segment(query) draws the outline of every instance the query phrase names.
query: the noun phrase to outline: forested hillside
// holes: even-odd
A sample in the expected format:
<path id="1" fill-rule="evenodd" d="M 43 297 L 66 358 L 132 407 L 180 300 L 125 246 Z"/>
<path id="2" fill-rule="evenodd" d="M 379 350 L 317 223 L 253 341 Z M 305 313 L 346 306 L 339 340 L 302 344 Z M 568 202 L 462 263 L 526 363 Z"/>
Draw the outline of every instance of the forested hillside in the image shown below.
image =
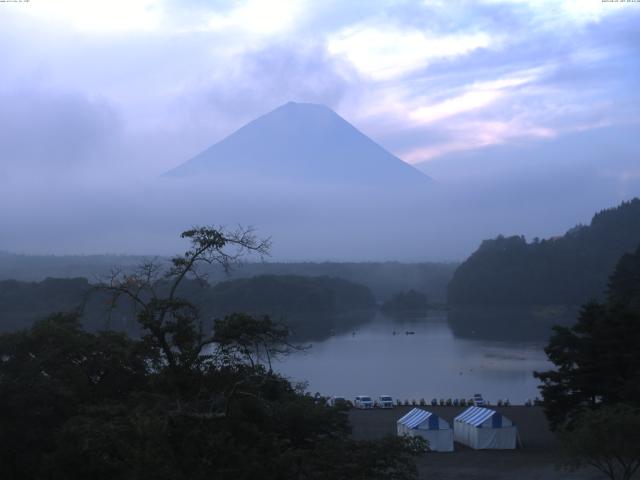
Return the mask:
<path id="1" fill-rule="evenodd" d="M 263 275 L 251 278 L 222 282 L 211 288 L 210 297 L 212 310 L 224 314 L 240 311 L 259 314 L 266 312 L 272 314 L 300 313 L 304 314 L 315 313 L 331 314 L 355 309 L 372 308 L 376 305 L 370 289 L 346 280 L 328 277 L 315 277 Z"/>
<path id="2" fill-rule="evenodd" d="M 40 282 L 23 282 L 15 280 L 0 281 L 0 331 L 8 331 L 29 326 L 36 320 L 42 319 L 55 312 L 76 310 L 83 304 L 86 294 L 90 288 L 89 282 L 84 278 L 56 279 L 48 278 Z"/>
<path id="3" fill-rule="evenodd" d="M 276 321 L 285 323 L 296 338 L 326 336 L 333 330 L 348 329 L 368 320 L 376 307 L 374 296 L 367 287 L 340 278 L 265 275 L 250 278 L 221 282 L 212 286 L 204 282 L 193 280 L 183 282 L 178 292 L 180 296 L 198 307 L 207 327 L 217 318 L 235 312 L 245 312 L 258 316 L 269 315 Z M 139 333 L 133 305 L 123 299 L 113 306 L 98 285 L 91 285 L 85 278 L 65 279 L 48 279 L 38 282 L 21 282 L 13 280 L 0 282 L 0 331 L 10 331 L 21 328 L 27 328 L 36 321 L 42 319 L 55 312 L 81 312 L 81 320 L 85 328 L 91 331 L 110 329 L 126 332 L 135 336 Z M 163 292 L 168 286 L 161 282 L 156 285 L 157 291 Z"/>
<path id="4" fill-rule="evenodd" d="M 234 266 L 233 270 L 227 273 L 217 265 L 204 267 L 203 271 L 207 276 L 207 280 L 212 284 L 229 280 L 265 275 L 325 276 L 341 278 L 364 285 L 370 289 L 378 301 L 386 301 L 398 292 L 412 289 L 426 293 L 432 302 L 444 302 L 446 298 L 446 287 L 457 267 L 456 263 L 423 262 L 419 263 L 378 262 L 247 262 Z M 111 270 L 116 267 L 124 271 L 131 271 L 143 261 L 166 261 L 166 258 L 117 255 L 73 255 L 65 256 L 43 255 L 20 255 L 0 252 L 0 280 L 40 281 L 46 278 L 69 278 L 84 277 L 93 282 L 98 278 L 108 276 Z"/>
<path id="5" fill-rule="evenodd" d="M 324 277 L 307 277 L 291 275 L 263 275 L 250 278 L 221 282 L 209 289 L 205 309 L 217 317 L 240 311 L 255 315 L 269 315 L 273 318 L 286 324 L 296 338 L 316 338 L 326 336 L 335 331 L 345 331 L 370 320 L 376 307 L 375 300 L 370 290 L 366 287 L 340 278 Z"/>
<path id="6" fill-rule="evenodd" d="M 448 302 L 454 306 L 522 306 L 545 305 L 579 305 L 592 298 L 601 298 L 607 287 L 607 280 L 622 255 L 634 251 L 640 243 L 640 199 L 636 198 L 613 208 L 595 214 L 589 226 L 578 225 L 560 237 L 527 242 L 523 236 L 503 237 L 485 241 L 456 271 L 448 287 Z"/>

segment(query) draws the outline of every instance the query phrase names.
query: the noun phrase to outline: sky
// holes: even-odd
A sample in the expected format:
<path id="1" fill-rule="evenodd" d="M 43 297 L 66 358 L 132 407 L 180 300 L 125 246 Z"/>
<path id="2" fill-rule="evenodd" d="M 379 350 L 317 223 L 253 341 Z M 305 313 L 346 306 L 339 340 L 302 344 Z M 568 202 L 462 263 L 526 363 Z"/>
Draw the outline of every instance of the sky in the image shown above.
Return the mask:
<path id="1" fill-rule="evenodd" d="M 632 190 L 615 185 L 604 188 L 597 175 L 582 186 L 573 173 L 582 167 L 574 162 L 554 181 L 558 157 L 586 156 L 600 170 L 612 150 L 625 153 L 615 175 L 632 178 L 638 190 L 637 129 L 640 125 L 640 2 L 590 0 L 326 1 L 297 0 L 0 0 L 0 205 L 0 250 L 30 253 L 121 253 L 174 252 L 175 245 L 161 243 L 187 225 L 216 219 L 254 225 L 275 238 L 281 259 L 462 259 L 484 239 L 504 232 L 540 236 L 557 234 L 627 197 Z M 313 195 L 307 207 L 278 193 L 251 194 L 247 186 L 225 185 L 214 201 L 205 183 L 196 199 L 190 188 L 166 190 L 153 183 L 165 172 L 186 161 L 250 121 L 289 101 L 325 104 L 396 156 L 429 172 L 429 165 L 453 186 L 457 176 L 472 179 L 437 200 L 407 200 L 414 217 L 406 219 L 383 200 L 365 197 L 348 215 L 344 203 L 359 195 L 346 191 L 345 202 L 323 203 L 327 192 Z M 522 145 L 537 182 L 523 169 L 516 184 L 501 160 L 520 155 Z M 380 235 L 380 210 L 391 220 L 385 239 Z M 499 189 L 491 180 L 497 170 L 504 172 Z M 305 185 L 291 185 L 290 196 L 306 189 Z M 461 155 L 474 163 L 455 163 Z"/>
<path id="2" fill-rule="evenodd" d="M 640 3 L 603 2 L 599 0 L 356 1 L 260 0 L 233 1 L 178 0 L 32 0 L 0 3 L 0 106 L 0 178 L 16 184 L 54 175 L 101 178 L 120 175 L 157 175 L 178 165 L 256 117 L 290 100 L 326 104 L 404 161 L 415 163 L 435 159 L 450 153 L 525 140 L 547 139 L 603 126 L 628 125 L 639 121 Z"/>

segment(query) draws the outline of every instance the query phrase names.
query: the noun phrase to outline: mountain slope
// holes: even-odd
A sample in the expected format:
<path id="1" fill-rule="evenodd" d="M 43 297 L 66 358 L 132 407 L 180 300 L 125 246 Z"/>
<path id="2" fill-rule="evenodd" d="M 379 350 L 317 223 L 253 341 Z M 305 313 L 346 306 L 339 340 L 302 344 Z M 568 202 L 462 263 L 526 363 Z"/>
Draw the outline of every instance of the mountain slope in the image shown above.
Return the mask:
<path id="1" fill-rule="evenodd" d="M 175 177 L 185 177 L 209 175 L 242 177 L 276 181 L 299 180 L 318 182 L 358 183 L 362 184 L 395 182 L 413 184 L 429 183 L 428 177 L 388 152 L 327 107 L 321 105 L 289 102 L 249 123 L 224 139 L 166 174 Z"/>

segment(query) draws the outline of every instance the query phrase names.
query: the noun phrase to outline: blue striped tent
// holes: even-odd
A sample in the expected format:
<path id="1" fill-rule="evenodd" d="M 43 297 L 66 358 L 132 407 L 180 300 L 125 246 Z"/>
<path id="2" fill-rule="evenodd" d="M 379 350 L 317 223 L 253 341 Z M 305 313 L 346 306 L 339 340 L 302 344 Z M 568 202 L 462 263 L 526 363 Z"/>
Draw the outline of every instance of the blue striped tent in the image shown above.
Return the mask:
<path id="1" fill-rule="evenodd" d="M 426 439 L 429 443 L 430 450 L 435 451 L 453 451 L 453 431 L 449 423 L 431 412 L 417 408 L 414 408 L 397 421 L 397 435 L 419 436 Z"/>
<path id="2" fill-rule="evenodd" d="M 517 430 L 515 425 L 507 418 L 497 411 L 481 407 L 473 406 L 468 408 L 454 419 L 454 440 L 475 449 L 516 449 Z"/>

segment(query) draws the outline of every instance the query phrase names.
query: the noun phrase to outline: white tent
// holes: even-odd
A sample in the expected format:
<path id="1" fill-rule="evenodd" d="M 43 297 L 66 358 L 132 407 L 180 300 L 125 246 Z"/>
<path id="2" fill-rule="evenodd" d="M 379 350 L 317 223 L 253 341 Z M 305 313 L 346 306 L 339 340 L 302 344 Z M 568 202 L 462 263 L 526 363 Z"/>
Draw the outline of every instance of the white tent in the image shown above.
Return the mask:
<path id="1" fill-rule="evenodd" d="M 454 437 L 455 441 L 466 445 L 474 449 L 516 449 L 517 430 L 516 426 L 507 418 L 496 411 L 485 408 L 472 406 L 454 418 Z"/>
<path id="2" fill-rule="evenodd" d="M 449 452 L 453 451 L 453 431 L 448 422 L 440 418 L 433 413 L 418 408 L 414 408 L 409 412 L 397 421 L 397 435 L 420 436 L 428 441 L 430 450 L 442 452 Z"/>

